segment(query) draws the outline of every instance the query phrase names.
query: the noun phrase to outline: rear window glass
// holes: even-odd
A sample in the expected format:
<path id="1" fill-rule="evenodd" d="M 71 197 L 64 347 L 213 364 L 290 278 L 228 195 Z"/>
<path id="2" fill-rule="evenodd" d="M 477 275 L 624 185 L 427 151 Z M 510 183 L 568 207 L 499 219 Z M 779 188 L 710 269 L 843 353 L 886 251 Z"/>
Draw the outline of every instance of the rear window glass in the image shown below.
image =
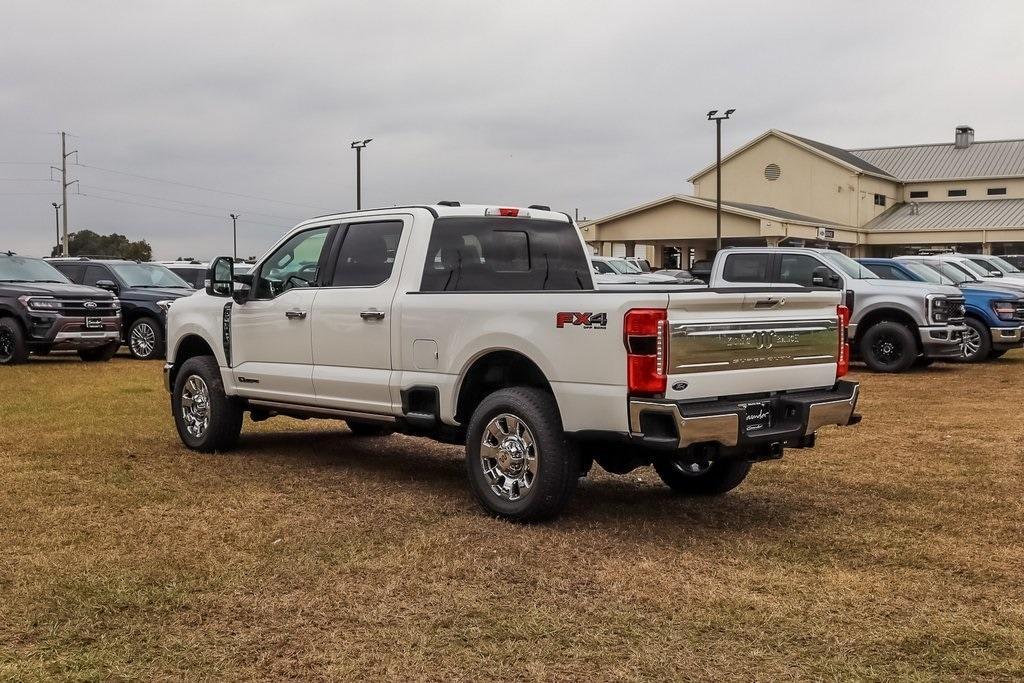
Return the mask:
<path id="1" fill-rule="evenodd" d="M 537 219 L 474 217 L 448 217 L 435 220 L 428 249 L 420 291 L 497 291 L 576 290 L 590 288 L 589 263 L 572 223 Z"/>
<path id="2" fill-rule="evenodd" d="M 729 282 L 745 282 L 762 283 L 767 282 L 769 257 L 768 253 L 761 254 L 736 254 L 727 256 L 723 274 L 724 279 Z"/>

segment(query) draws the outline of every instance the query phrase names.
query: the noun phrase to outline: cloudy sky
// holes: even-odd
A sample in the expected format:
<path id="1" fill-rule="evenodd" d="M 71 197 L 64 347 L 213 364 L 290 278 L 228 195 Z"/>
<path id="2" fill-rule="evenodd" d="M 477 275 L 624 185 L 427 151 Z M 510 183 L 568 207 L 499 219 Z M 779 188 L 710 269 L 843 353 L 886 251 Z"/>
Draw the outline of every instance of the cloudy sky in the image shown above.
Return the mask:
<path id="1" fill-rule="evenodd" d="M 723 133 L 727 150 L 772 127 L 847 147 L 946 141 L 960 122 L 975 126 L 979 140 L 1024 136 L 1023 50 L 1020 35 L 1024 9 L 1020 2 L 793 2 L 495 1 L 425 2 L 294 0 L 275 2 L 19 2 L 4 0 L 0 32 L 0 248 L 33 255 L 47 252 L 55 239 L 53 201 L 59 201 L 59 183 L 50 181 L 49 165 L 59 165 L 59 130 L 70 132 L 70 179 L 80 180 L 69 199 L 70 226 L 148 239 L 159 259 L 231 253 L 230 212 L 239 213 L 239 252 L 259 254 L 288 227 L 306 217 L 355 207 L 354 156 L 349 141 L 373 137 L 363 157 L 364 207 L 454 200 L 522 205 L 541 203 L 593 218 L 664 195 L 691 190 L 684 178 L 714 158 L 713 126 L 704 119 L 709 108 L 736 108 Z"/>

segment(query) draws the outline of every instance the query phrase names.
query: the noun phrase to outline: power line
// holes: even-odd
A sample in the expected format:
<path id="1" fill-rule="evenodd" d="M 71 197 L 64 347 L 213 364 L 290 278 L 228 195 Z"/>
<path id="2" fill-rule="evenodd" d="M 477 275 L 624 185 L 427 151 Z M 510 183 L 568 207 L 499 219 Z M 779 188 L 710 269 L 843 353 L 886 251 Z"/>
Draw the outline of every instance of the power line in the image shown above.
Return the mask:
<path id="1" fill-rule="evenodd" d="M 94 195 L 82 192 L 76 196 L 100 199 L 102 200 L 144 207 L 153 208 L 162 210 L 210 218 L 225 219 L 220 215 L 203 213 L 174 208 L 161 206 L 102 196 L 103 195 Z M 245 220 L 245 222 L 273 227 L 280 228 L 280 224 L 275 224 L 251 220 Z"/>
<path id="2" fill-rule="evenodd" d="M 294 206 L 301 208 L 331 211 L 328 208 L 286 201 L 216 189 L 148 176 L 85 164 L 77 163 L 75 165 L 99 171 L 137 178 L 153 182 L 157 182 L 210 192 L 257 200 Z"/>
<path id="3" fill-rule="evenodd" d="M 101 187 L 90 184 L 85 187 L 97 190 L 130 196 L 167 202 L 186 205 L 196 206 L 204 208 L 218 209 L 226 211 L 232 211 L 237 209 L 237 207 L 226 207 L 166 198 L 159 196 L 134 193 L 110 188 Z M 291 217 L 263 213 L 247 210 L 247 213 L 286 221 L 299 222 Z"/>
<path id="4" fill-rule="evenodd" d="M 0 165 L 49 165 L 50 162 L 28 161 L 0 161 Z"/>
<path id="5" fill-rule="evenodd" d="M 0 181 L 17 182 L 59 182 L 54 179 L 28 178 L 0 178 Z"/>

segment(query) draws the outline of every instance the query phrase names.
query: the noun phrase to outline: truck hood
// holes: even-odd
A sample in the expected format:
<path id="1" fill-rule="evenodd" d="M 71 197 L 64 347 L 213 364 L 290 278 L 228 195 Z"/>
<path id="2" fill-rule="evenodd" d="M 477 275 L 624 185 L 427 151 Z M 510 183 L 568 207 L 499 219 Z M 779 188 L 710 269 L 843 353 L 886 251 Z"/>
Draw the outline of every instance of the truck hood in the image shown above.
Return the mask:
<path id="1" fill-rule="evenodd" d="M 66 297 L 77 299 L 81 298 L 110 299 L 113 295 L 102 289 L 94 287 L 67 283 L 21 282 L 13 282 L 9 283 L 0 283 L 0 289 L 11 290 L 19 295 Z"/>
<path id="2" fill-rule="evenodd" d="M 865 279 L 859 281 L 867 286 L 873 287 L 888 291 L 904 293 L 910 295 L 919 294 L 923 297 L 929 294 L 938 294 L 953 297 L 962 297 L 962 293 L 959 288 L 949 285 L 941 285 L 922 282 L 878 279 Z"/>

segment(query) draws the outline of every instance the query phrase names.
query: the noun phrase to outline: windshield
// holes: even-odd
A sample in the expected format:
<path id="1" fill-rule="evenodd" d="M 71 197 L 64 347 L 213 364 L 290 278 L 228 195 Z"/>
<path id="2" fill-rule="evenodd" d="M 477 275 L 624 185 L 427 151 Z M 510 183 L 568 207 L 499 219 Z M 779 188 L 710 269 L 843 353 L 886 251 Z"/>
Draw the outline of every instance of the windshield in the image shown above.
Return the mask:
<path id="1" fill-rule="evenodd" d="M 912 262 L 903 262 L 904 267 L 927 282 L 934 284 L 951 285 L 957 285 L 957 281 L 941 273 L 925 264 Z"/>
<path id="2" fill-rule="evenodd" d="M 955 262 L 955 265 L 959 266 L 963 269 L 966 270 L 979 278 L 986 278 L 990 277 L 988 270 L 969 259 L 964 258 Z"/>
<path id="3" fill-rule="evenodd" d="M 858 263 L 852 259 L 837 251 L 826 250 L 818 252 L 821 257 L 844 272 L 848 276 L 858 279 L 878 279 L 878 276 L 865 266 Z"/>
<path id="4" fill-rule="evenodd" d="M 957 262 L 941 260 L 926 262 L 926 265 L 943 275 L 953 279 L 957 284 L 961 284 L 965 282 L 976 282 L 980 279 L 973 273 Z"/>
<path id="5" fill-rule="evenodd" d="M 987 256 L 987 260 L 996 266 L 997 269 L 1007 274 L 1022 274 L 1021 270 L 1009 262 L 998 256 Z"/>
<path id="6" fill-rule="evenodd" d="M 622 259 L 609 259 L 607 262 L 614 271 L 620 274 L 631 275 L 643 272 L 638 267 Z"/>
<path id="7" fill-rule="evenodd" d="M 0 261 L 0 281 L 70 283 L 70 280 L 50 264 L 40 259 L 11 256 L 1 256 Z"/>
<path id="8" fill-rule="evenodd" d="M 153 264 L 117 264 L 111 266 L 121 280 L 129 287 L 153 287 L 193 289 L 189 284 L 164 266 Z"/>

